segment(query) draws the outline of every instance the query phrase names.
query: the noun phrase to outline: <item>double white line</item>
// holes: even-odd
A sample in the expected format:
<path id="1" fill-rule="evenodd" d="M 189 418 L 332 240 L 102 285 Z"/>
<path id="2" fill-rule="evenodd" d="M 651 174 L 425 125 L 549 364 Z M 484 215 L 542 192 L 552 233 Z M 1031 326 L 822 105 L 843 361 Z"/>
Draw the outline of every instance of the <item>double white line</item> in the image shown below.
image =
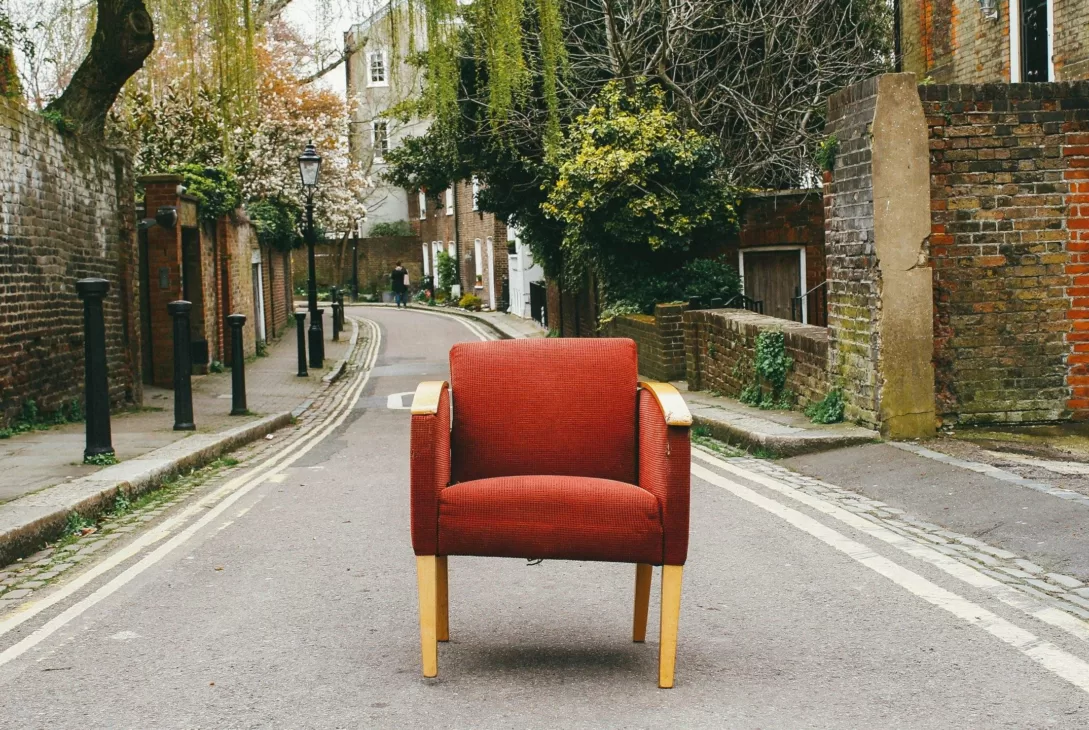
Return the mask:
<path id="1" fill-rule="evenodd" d="M 249 492 L 298 460 L 334 431 L 344 422 L 366 385 L 380 348 L 381 332 L 373 322 L 364 319 L 364 326 L 370 331 L 363 367 L 356 375 L 353 383 L 339 394 L 328 417 L 302 429 L 284 449 L 224 484 L 192 505 L 153 528 L 41 601 L 27 603 L 13 615 L 0 622 L 0 636 L 7 634 L 42 612 L 68 599 L 89 584 L 147 548 L 166 538 L 196 515 L 204 513 L 200 518 L 89 595 L 71 606 L 18 642 L 0 653 L 0 666 L 9 663 L 36 646 L 77 617 L 108 597 L 186 542 Z"/>
<path id="2" fill-rule="evenodd" d="M 1089 694 L 1089 663 L 961 596 L 945 589 L 813 518 L 727 478 L 697 462 L 703 462 L 768 488 L 906 552 L 973 586 L 986 590 L 991 596 L 1048 624 L 1062 629 L 1084 641 L 1089 640 L 1089 630 L 1084 623 L 1060 610 L 1042 605 L 1006 585 L 932 549 L 914 542 L 824 500 L 804 493 L 770 477 L 738 467 L 699 449 L 693 449 L 692 474 L 772 514 L 833 548 L 920 598 L 948 612 L 962 621 L 979 627 L 1085 692 Z"/>

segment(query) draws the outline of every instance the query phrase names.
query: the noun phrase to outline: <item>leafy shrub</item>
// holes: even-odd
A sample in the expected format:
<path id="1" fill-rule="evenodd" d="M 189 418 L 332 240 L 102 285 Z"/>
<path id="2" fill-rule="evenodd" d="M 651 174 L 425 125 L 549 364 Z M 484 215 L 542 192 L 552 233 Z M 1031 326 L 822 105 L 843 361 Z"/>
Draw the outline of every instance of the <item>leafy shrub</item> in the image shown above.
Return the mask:
<path id="1" fill-rule="evenodd" d="M 412 236 L 413 232 L 410 224 L 407 221 L 401 220 L 400 221 L 384 222 L 379 222 L 372 225 L 369 231 L 369 236 L 376 237 Z"/>
<path id="2" fill-rule="evenodd" d="M 270 246 L 280 251 L 289 251 L 304 244 L 300 233 L 303 211 L 294 201 L 281 197 L 273 197 L 252 201 L 246 205 L 246 211 L 256 230 L 258 239 L 261 244 Z"/>
<path id="3" fill-rule="evenodd" d="M 845 406 L 841 392 L 838 388 L 830 391 L 821 401 L 810 404 L 805 410 L 805 415 L 810 418 L 812 422 L 825 424 L 841 422 L 844 418 Z"/>
<path id="4" fill-rule="evenodd" d="M 794 395 L 785 387 L 787 374 L 793 366 L 793 360 L 786 354 L 784 334 L 778 330 L 764 330 L 757 335 L 753 367 L 754 381 L 743 388 L 738 399 L 743 403 L 765 409 L 788 409 L 793 406 Z"/>
<path id="5" fill-rule="evenodd" d="M 449 292 L 451 288 L 456 282 L 456 265 L 453 257 L 446 251 L 440 251 L 438 255 L 437 265 L 438 279 L 438 289 Z"/>
<path id="6" fill-rule="evenodd" d="M 459 300 L 459 307 L 473 311 L 480 311 L 482 307 L 482 300 L 478 297 L 472 294 L 466 294 Z"/>
<path id="7" fill-rule="evenodd" d="M 234 212 L 241 204 L 241 189 L 233 173 L 220 167 L 205 167 L 195 164 L 183 164 L 172 169 L 171 172 L 182 175 L 187 194 L 196 200 L 199 206 L 199 214 L 202 220 L 213 221 L 223 216 Z"/>
<path id="8" fill-rule="evenodd" d="M 677 301 L 686 301 L 691 297 L 698 297 L 705 302 L 717 297 L 727 301 L 741 292 L 740 278 L 734 265 L 724 255 L 714 259 L 694 259 L 671 271 L 655 274 L 649 272 L 625 283 L 622 289 L 613 288 L 605 292 L 606 306 L 602 309 L 603 314 L 612 311 L 616 313 L 639 313 L 652 314 L 655 304 Z"/>
<path id="9" fill-rule="evenodd" d="M 821 170 L 831 172 L 834 168 L 835 159 L 838 152 L 838 138 L 834 135 L 829 135 L 819 142 L 814 155 L 816 163 Z"/>

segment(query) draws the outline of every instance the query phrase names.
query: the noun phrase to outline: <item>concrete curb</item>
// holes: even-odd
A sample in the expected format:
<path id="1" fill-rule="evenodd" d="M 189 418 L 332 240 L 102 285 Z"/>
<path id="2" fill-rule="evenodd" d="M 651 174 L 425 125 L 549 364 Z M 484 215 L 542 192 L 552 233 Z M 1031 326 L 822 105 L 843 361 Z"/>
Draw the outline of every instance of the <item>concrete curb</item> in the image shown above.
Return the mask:
<path id="1" fill-rule="evenodd" d="M 279 413 L 215 434 L 196 434 L 141 456 L 101 470 L 85 477 L 47 488 L 0 505 L 0 565 L 5 565 L 31 553 L 45 543 L 61 535 L 71 512 L 90 517 L 109 510 L 119 492 L 131 497 L 159 487 L 163 480 L 175 474 L 206 465 L 225 453 L 259 439 L 293 421 L 292 413 Z"/>
<path id="2" fill-rule="evenodd" d="M 347 364 L 351 359 L 357 346 L 359 331 L 359 325 L 357 320 L 350 319 L 353 329 L 349 343 L 349 347 L 345 354 L 344 358 L 338 361 L 328 374 L 322 378 L 322 382 L 328 385 L 336 382 L 343 375 L 346 370 Z"/>
<path id="3" fill-rule="evenodd" d="M 513 333 L 505 331 L 487 318 L 478 316 L 468 311 L 444 307 L 436 308 L 409 303 L 408 309 L 434 314 L 440 316 L 454 316 L 468 319 L 486 326 L 502 339 L 524 339 L 519 333 Z M 386 308 L 392 308 L 396 305 L 372 302 L 360 302 L 351 304 L 351 306 Z"/>
<path id="4" fill-rule="evenodd" d="M 812 430 L 794 428 L 726 412 L 721 409 L 705 407 L 690 403 L 694 425 L 705 428 L 712 437 L 731 445 L 748 450 L 761 449 L 776 457 L 789 457 L 875 442 L 881 439 L 878 433 L 852 426 L 846 426 L 842 429 Z"/>

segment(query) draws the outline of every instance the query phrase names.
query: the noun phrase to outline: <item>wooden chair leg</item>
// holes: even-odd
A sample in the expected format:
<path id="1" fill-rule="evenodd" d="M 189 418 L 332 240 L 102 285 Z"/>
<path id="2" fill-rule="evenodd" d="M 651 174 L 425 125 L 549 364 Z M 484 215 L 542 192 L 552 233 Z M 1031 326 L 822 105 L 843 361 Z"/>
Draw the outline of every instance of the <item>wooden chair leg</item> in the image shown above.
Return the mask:
<path id="1" fill-rule="evenodd" d="M 662 572 L 661 613 L 659 667 L 659 686 L 664 689 L 673 687 L 680 606 L 683 566 L 675 565 L 663 565 Z"/>
<path id="2" fill-rule="evenodd" d="M 449 608 L 448 585 L 448 556 L 440 556 L 436 558 L 437 568 L 437 640 L 441 642 L 449 642 Z"/>
<path id="3" fill-rule="evenodd" d="M 427 677 L 436 677 L 438 651 L 437 644 L 437 615 L 438 611 L 437 580 L 437 566 L 438 558 L 434 556 L 417 556 L 417 568 L 419 603 L 421 644 L 423 675 Z"/>
<path id="4" fill-rule="evenodd" d="M 649 601 L 652 578 L 652 566 L 648 564 L 636 564 L 636 571 L 633 624 L 633 642 L 645 642 L 648 617 Z"/>

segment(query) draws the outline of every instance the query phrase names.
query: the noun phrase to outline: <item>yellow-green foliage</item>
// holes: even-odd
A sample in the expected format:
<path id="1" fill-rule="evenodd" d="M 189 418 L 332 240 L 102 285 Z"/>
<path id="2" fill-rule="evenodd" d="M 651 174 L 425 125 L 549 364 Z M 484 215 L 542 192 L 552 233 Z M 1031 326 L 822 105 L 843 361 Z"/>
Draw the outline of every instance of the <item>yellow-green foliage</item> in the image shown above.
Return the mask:
<path id="1" fill-rule="evenodd" d="M 478 297 L 472 294 L 464 294 L 459 301 L 459 307 L 473 311 L 480 311 L 482 307 L 482 300 Z"/>

